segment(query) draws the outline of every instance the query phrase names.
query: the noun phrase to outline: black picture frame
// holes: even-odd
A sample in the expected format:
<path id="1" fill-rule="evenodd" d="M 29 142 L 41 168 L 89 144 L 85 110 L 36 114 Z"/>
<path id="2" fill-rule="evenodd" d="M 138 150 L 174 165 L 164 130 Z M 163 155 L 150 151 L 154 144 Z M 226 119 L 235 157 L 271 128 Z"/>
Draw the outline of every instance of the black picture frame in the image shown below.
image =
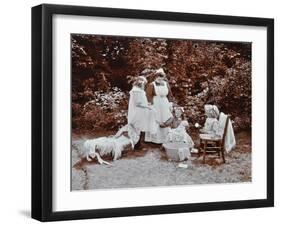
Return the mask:
<path id="1" fill-rule="evenodd" d="M 98 218 L 130 216 L 140 215 L 161 214 L 202 211 L 221 210 L 250 208 L 265 207 L 270 207 L 274 206 L 274 19 L 262 18 L 227 16 L 183 13 L 109 8 L 74 6 L 43 4 L 32 8 L 32 218 L 42 221 L 71 220 L 75 219 Z M 53 182 L 52 181 L 52 112 L 53 108 L 52 77 L 52 19 L 55 14 L 105 17 L 118 18 L 126 18 L 169 21 L 175 21 L 232 25 L 262 26 L 267 28 L 267 140 L 267 199 L 216 202 L 188 204 L 172 204 L 168 205 L 102 209 L 55 212 L 52 209 L 53 196 L 52 191 Z"/>

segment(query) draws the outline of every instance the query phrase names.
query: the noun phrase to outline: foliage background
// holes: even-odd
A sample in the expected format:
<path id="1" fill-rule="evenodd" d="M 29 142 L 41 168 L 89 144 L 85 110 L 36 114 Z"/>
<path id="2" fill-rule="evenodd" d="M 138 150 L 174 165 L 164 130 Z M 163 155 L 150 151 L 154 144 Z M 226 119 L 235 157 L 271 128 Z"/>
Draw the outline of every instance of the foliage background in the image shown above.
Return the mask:
<path id="1" fill-rule="evenodd" d="M 235 130 L 251 130 L 251 43 L 230 42 L 195 40 L 183 40 L 152 38 L 146 38 L 74 34 L 71 37 L 72 45 L 72 128 L 77 133 L 112 130 L 116 130 L 122 125 L 126 124 L 126 120 L 129 92 L 133 78 L 137 76 L 144 70 L 153 70 L 162 67 L 167 74 L 170 85 L 177 104 L 185 108 L 185 116 L 192 126 L 195 122 L 204 123 L 204 104 L 209 103 L 216 104 L 220 110 L 231 115 Z"/>

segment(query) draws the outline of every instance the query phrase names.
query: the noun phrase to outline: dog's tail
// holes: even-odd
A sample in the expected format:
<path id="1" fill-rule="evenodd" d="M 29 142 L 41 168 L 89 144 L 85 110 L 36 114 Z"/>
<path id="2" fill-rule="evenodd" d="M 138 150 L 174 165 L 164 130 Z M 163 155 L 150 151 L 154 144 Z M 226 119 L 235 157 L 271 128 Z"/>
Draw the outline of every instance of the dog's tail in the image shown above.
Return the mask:
<path id="1" fill-rule="evenodd" d="M 101 164 L 112 165 L 108 162 L 103 160 L 100 156 L 98 152 L 96 152 L 96 143 L 88 142 L 90 141 L 85 141 L 84 145 L 84 149 L 86 152 L 86 157 L 87 161 L 92 161 L 92 159 L 97 158 L 97 159 L 100 165 Z"/>

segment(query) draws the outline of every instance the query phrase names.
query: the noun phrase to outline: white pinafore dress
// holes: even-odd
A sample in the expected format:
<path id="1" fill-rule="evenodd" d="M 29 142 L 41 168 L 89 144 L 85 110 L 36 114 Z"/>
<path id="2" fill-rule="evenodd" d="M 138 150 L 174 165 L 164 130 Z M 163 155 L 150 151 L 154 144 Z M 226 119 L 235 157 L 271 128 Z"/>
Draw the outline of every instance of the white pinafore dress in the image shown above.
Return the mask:
<path id="1" fill-rule="evenodd" d="M 134 86 L 130 92 L 129 106 L 128 111 L 128 123 L 140 132 L 146 132 L 151 131 L 156 134 L 156 129 L 158 125 L 156 122 L 155 116 L 155 112 L 152 110 L 147 109 L 148 105 L 147 99 L 145 91 L 138 87 Z"/>
<path id="2" fill-rule="evenodd" d="M 171 107 L 171 103 L 169 101 L 167 97 L 169 92 L 169 90 L 166 82 L 164 82 L 164 85 L 159 85 L 157 86 L 154 81 L 153 84 L 156 95 L 153 98 L 153 108 L 155 112 L 155 115 L 157 122 L 162 123 L 166 122 L 169 118 L 173 117 L 170 107 Z M 169 127 L 165 128 L 160 128 L 160 126 L 158 126 L 156 132 L 156 133 L 147 132 L 145 135 L 145 141 L 147 142 L 151 142 L 159 144 L 161 144 L 165 142 L 167 135 L 169 131 Z"/>

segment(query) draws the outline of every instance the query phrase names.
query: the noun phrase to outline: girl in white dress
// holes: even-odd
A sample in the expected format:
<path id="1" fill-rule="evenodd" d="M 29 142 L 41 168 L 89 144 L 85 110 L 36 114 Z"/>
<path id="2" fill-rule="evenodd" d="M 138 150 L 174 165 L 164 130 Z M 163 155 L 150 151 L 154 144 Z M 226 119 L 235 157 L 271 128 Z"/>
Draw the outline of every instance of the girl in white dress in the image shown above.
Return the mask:
<path id="1" fill-rule="evenodd" d="M 168 82 L 165 81 L 165 74 L 163 70 L 163 69 L 156 72 L 158 76 L 155 81 L 150 84 L 150 89 L 152 89 L 154 94 L 152 98 L 152 106 L 155 111 L 156 115 L 156 121 L 160 124 L 164 123 L 165 122 L 173 116 L 171 111 L 172 103 L 169 102 L 168 97 L 169 93 L 171 94 L 170 88 L 169 87 Z M 151 142 L 159 144 L 161 144 L 165 142 L 167 135 L 169 131 L 169 127 L 163 128 L 159 127 L 158 125 L 156 133 L 150 131 L 145 133 L 145 141 L 147 142 Z"/>
<path id="2" fill-rule="evenodd" d="M 144 137 L 144 132 L 146 132 L 150 131 L 152 134 L 156 133 L 156 129 L 160 126 L 158 125 L 155 117 L 155 113 L 152 108 L 152 107 L 148 105 L 146 94 L 144 90 L 145 85 L 147 81 L 146 81 L 145 77 L 141 76 L 139 76 L 136 80 L 130 92 L 129 106 L 128 109 L 128 124 L 132 125 L 138 132 L 140 135 L 140 140 L 141 141 L 136 144 L 136 148 L 140 148 L 140 143 Z"/>
<path id="3" fill-rule="evenodd" d="M 183 116 L 184 110 L 182 107 L 173 107 L 173 112 L 174 116 L 164 123 L 159 126 L 163 128 L 166 127 L 170 127 L 170 131 L 166 139 L 166 142 L 178 142 L 180 141 L 186 144 L 190 149 L 193 148 L 194 144 L 193 140 L 192 139 L 188 133 L 186 132 L 186 128 L 190 127 L 189 126 L 189 124 L 187 120 L 183 120 Z"/>

